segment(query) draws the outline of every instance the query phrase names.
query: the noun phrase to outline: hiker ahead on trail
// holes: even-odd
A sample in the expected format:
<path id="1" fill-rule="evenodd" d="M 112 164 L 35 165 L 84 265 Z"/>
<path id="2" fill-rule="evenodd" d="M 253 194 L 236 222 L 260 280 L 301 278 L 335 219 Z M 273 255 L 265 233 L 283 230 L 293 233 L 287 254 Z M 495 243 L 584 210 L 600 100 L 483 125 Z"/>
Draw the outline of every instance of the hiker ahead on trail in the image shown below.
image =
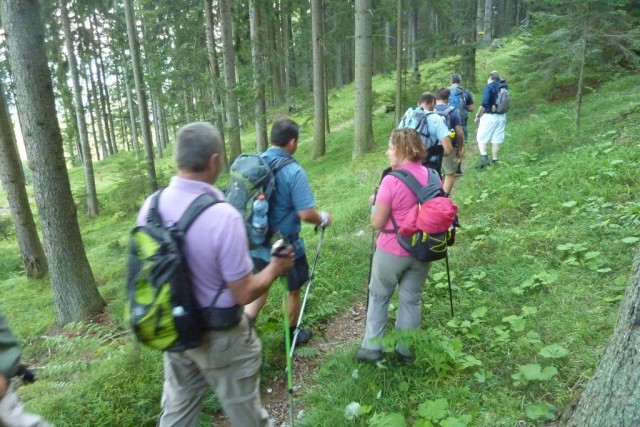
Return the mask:
<path id="1" fill-rule="evenodd" d="M 388 174 L 382 180 L 375 200 L 370 222 L 375 229 L 381 231 L 377 238 L 375 254 L 373 256 L 364 339 L 356 355 L 357 360 L 375 362 L 383 359 L 382 345 L 374 340 L 383 336 L 388 317 L 388 308 L 390 300 L 397 285 L 399 294 L 399 305 L 395 328 L 403 330 L 419 328 L 421 316 L 421 297 L 430 266 L 429 262 L 416 260 L 398 241 L 393 221 L 402 225 L 411 214 L 417 211 L 417 200 L 411 189 L 395 176 Z M 427 184 L 431 177 L 440 183 L 437 174 L 424 167 L 421 162 L 425 154 L 425 148 L 417 132 L 412 129 L 403 128 L 392 131 L 386 154 L 392 169 L 401 169 L 407 171 L 423 186 Z M 402 361 L 410 361 L 412 357 L 409 347 L 399 344 L 395 349 Z"/>
<path id="2" fill-rule="evenodd" d="M 449 100 L 449 105 L 455 107 L 459 112 L 461 118 L 465 142 L 468 137 L 468 131 L 467 127 L 468 121 L 468 113 L 474 111 L 475 107 L 473 97 L 470 91 L 463 87 L 461 75 L 456 73 L 451 76 L 449 89 L 450 93 Z"/>
<path id="3" fill-rule="evenodd" d="M 436 170 L 440 175 L 443 158 L 452 152 L 452 142 L 450 138 L 450 133 L 446 126 L 442 117 L 434 112 L 436 103 L 436 99 L 434 95 L 428 92 L 423 92 L 418 99 L 418 106 L 415 108 L 409 108 L 404 114 L 397 128 L 410 128 L 417 131 L 426 149 L 426 155 L 422 160 L 422 164 L 427 167 Z"/>
<path id="4" fill-rule="evenodd" d="M 239 212 L 228 203 L 215 203 L 202 212 L 192 223 L 186 232 L 181 247 L 193 284 L 193 293 L 200 308 L 200 321 L 205 329 L 200 346 L 183 351 L 165 351 L 164 356 L 164 379 L 162 399 L 162 412 L 158 426 L 193 426 L 197 423 L 204 394 L 208 386 L 214 390 L 217 398 L 233 426 L 267 426 L 268 414 L 261 407 L 259 388 L 259 374 L 262 358 L 260 341 L 252 330 L 244 313 L 244 306 L 267 292 L 273 281 L 288 270 L 294 263 L 292 247 L 287 247 L 272 257 L 268 267 L 258 274 L 253 274 L 244 221 Z M 224 202 L 223 193 L 214 186 L 222 167 L 221 157 L 222 139 L 218 130 L 211 123 L 200 122 L 186 125 L 177 132 L 175 146 L 175 156 L 178 172 L 159 196 L 157 210 L 165 225 L 177 224 L 193 201 L 205 194 Z M 137 222 L 139 226 L 147 224 L 151 205 L 155 198 L 155 194 L 146 200 L 138 215 Z M 185 314 L 175 309 L 183 307 L 175 307 L 171 312 L 177 317 Z"/>
<path id="5" fill-rule="evenodd" d="M 45 427 L 53 427 L 41 417 L 37 415 L 24 412 L 24 406 L 11 381 L 13 377 L 22 375 L 25 382 L 33 382 L 33 374 L 20 364 L 21 351 L 16 338 L 12 333 L 3 315 L 0 312 L 0 426 L 22 426 Z"/>
<path id="6" fill-rule="evenodd" d="M 451 154 L 444 156 L 442 166 L 445 176 L 443 188 L 447 196 L 451 193 L 455 179 L 455 174 L 459 166 L 463 148 L 464 135 L 462 125 L 463 123 L 459 111 L 455 107 L 448 105 L 450 94 L 449 88 L 441 88 L 437 90 L 435 95 L 436 99 L 435 112 L 442 116 L 450 133 L 454 135 L 452 143 L 453 149 Z"/>
<path id="7" fill-rule="evenodd" d="M 304 242 L 300 235 L 302 221 L 322 227 L 332 224 L 332 217 L 330 213 L 316 210 L 314 197 L 309 184 L 305 170 L 292 158 L 297 149 L 299 141 L 299 126 L 290 119 L 280 119 L 273 124 L 270 135 L 271 147 L 260 155 L 270 164 L 275 164 L 284 158 L 293 160 L 278 169 L 275 173 L 275 190 L 268 201 L 268 220 L 270 232 L 280 236 L 294 245 L 296 258 L 294 266 L 288 273 L 288 297 L 290 336 L 294 336 L 301 305 L 300 289 L 309 280 L 309 267 L 306 256 Z M 270 244 L 267 238 L 266 243 L 251 251 L 256 270 L 260 271 L 265 266 L 269 256 Z M 266 294 L 245 308 L 246 313 L 254 322 L 266 300 Z M 302 345 L 310 340 L 312 333 L 309 329 L 299 329 L 295 342 Z"/>
<path id="8" fill-rule="evenodd" d="M 455 107 L 458 111 L 461 118 L 464 138 L 464 142 L 461 148 L 459 157 L 460 161 L 457 168 L 456 174 L 462 174 L 461 165 L 464 152 L 464 144 L 466 144 L 468 140 L 468 117 L 469 113 L 474 111 L 475 107 L 472 94 L 467 89 L 463 87 L 461 75 L 456 73 L 451 76 L 449 89 L 450 93 L 449 100 L 449 105 Z"/>
<path id="9" fill-rule="evenodd" d="M 505 135 L 506 114 L 509 106 L 509 94 L 506 81 L 500 79 L 499 75 L 496 71 L 492 71 L 488 77 L 487 84 L 483 90 L 482 103 L 474 121 L 477 127 L 476 137 L 480 154 L 480 160 L 476 167 L 483 168 L 490 164 L 487 152 L 487 144 L 491 142 L 493 159 L 491 163 L 495 164 L 498 160 L 498 154 L 500 146 L 504 141 Z"/>

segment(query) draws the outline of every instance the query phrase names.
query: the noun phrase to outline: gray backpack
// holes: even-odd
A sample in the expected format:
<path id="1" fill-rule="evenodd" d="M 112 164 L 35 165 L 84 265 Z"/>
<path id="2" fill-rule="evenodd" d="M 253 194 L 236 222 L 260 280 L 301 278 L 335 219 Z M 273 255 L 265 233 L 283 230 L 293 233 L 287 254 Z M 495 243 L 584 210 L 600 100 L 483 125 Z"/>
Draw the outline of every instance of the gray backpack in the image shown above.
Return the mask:
<path id="1" fill-rule="evenodd" d="M 496 91 L 496 101 L 493 110 L 494 113 L 503 114 L 508 112 L 509 108 L 510 96 L 506 83 L 501 82 Z"/>
<path id="2" fill-rule="evenodd" d="M 252 223 L 254 201 L 262 194 L 269 203 L 275 189 L 275 175 L 277 171 L 288 164 L 296 161 L 290 157 L 279 157 L 270 163 L 259 154 L 242 154 L 235 159 L 230 169 L 231 175 L 230 185 L 225 191 L 225 200 L 237 209 L 243 215 L 249 239 L 249 245 L 251 249 L 261 245 L 265 240 L 269 240 L 269 230 L 255 230 Z"/>

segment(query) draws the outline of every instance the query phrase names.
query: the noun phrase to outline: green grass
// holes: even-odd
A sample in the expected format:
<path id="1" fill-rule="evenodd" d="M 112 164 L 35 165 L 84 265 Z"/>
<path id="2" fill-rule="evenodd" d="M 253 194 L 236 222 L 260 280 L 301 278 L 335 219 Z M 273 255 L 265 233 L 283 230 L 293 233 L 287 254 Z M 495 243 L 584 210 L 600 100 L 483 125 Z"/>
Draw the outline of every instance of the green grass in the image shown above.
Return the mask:
<path id="1" fill-rule="evenodd" d="M 380 366 L 359 364 L 353 359 L 358 343 L 329 355 L 299 400 L 306 413 L 301 426 L 398 425 L 385 416 L 405 419 L 410 426 L 428 418 L 436 425 L 511 426 L 524 419 L 530 425 L 541 425 L 549 411 L 531 405 L 551 404 L 559 413 L 575 396 L 592 371 L 610 333 L 631 267 L 640 220 L 640 152 L 638 148 L 640 105 L 622 96 L 640 88 L 640 77 L 624 77 L 612 80 L 585 98 L 580 136 L 573 131 L 574 101 L 551 105 L 532 88 L 518 86 L 518 70 L 509 69 L 521 45 L 514 41 L 497 52 L 479 51 L 478 82 L 493 68 L 508 77 L 513 98 L 500 165 L 479 171 L 471 166 L 477 160 L 469 149 L 465 174 L 457 181 L 454 194 L 463 224 L 450 256 L 457 319 L 451 321 L 443 262 L 434 264 L 424 293 L 422 331 L 402 338 L 390 333 L 384 342 L 389 348 L 397 337 L 416 342 L 418 361 L 410 367 L 387 361 Z M 134 223 L 136 210 L 147 194 L 138 183 L 142 182 L 133 153 L 124 153 L 94 164 L 102 215 L 94 220 L 79 216 L 84 242 L 101 293 L 107 301 L 108 323 L 71 324 L 62 329 L 56 327 L 48 280 L 31 281 L 24 278 L 15 241 L 0 241 L 0 307 L 23 343 L 25 361 L 38 368 L 39 382 L 19 389 L 29 410 L 43 414 L 58 426 L 152 426 L 158 414 L 162 380 L 161 354 L 133 346 L 124 326 L 124 262 L 128 233 Z M 348 123 L 326 137 L 326 157 L 311 162 L 312 113 L 309 107 L 293 117 L 302 124 L 302 139 L 297 157 L 308 172 L 319 208 L 333 212 L 336 224 L 327 230 L 304 320 L 311 327 L 346 311 L 353 303 L 365 298 L 371 236 L 366 202 L 388 161 L 383 153 L 394 122 L 393 113 L 376 113 L 373 124 L 376 150 L 351 162 L 353 127 Z M 264 347 L 263 378 L 272 378 L 283 370 L 280 303 L 283 289 L 275 285 L 258 324 Z M 421 75 L 428 76 L 421 88 L 407 88 L 405 98 L 410 106 L 422 90 L 445 86 L 455 60 L 451 58 L 421 65 Z M 330 94 L 330 121 L 333 129 L 353 118 L 353 84 Z M 394 101 L 395 79 L 393 74 L 374 77 L 374 112 Z M 170 146 L 156 165 L 161 184 L 166 184 L 173 171 Z M 72 189 L 82 213 L 83 172 L 77 168 L 70 172 Z M 554 360 L 538 354 L 545 346 L 560 344 L 569 353 Z M 547 379 L 537 379 L 525 366 L 554 367 L 558 373 Z M 302 231 L 311 255 L 319 238 L 308 225 Z M 347 422 L 344 408 L 352 402 L 360 403 L 362 415 Z M 207 398 L 201 425 L 211 424 L 207 415 L 219 409 L 215 399 Z M 242 136 L 246 151 L 254 149 L 251 129 Z M 522 368 L 531 376 L 527 382 L 512 377 Z M 222 177 L 218 185 L 225 187 L 228 178 Z"/>

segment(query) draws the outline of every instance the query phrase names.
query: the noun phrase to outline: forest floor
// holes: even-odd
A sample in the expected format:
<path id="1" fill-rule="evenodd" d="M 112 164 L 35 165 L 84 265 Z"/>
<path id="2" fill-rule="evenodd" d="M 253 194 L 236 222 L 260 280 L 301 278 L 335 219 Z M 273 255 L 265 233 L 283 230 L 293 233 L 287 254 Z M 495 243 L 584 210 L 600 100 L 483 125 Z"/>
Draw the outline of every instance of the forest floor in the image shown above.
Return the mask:
<path id="1" fill-rule="evenodd" d="M 299 403 L 297 398 L 312 384 L 313 378 L 317 370 L 323 363 L 326 355 L 333 352 L 337 349 L 350 346 L 362 339 L 366 314 L 366 301 L 358 301 L 342 315 L 332 319 L 314 328 L 314 337 L 307 345 L 319 351 L 320 356 L 311 358 L 301 358 L 294 356 L 292 363 L 294 394 L 294 416 L 298 417 L 305 408 Z M 261 381 L 261 394 L 262 404 L 269 414 L 271 425 L 275 427 L 282 427 L 289 426 L 289 394 L 286 381 L 286 376 L 284 370 L 281 374 L 273 378 Z M 213 425 L 218 426 L 231 427 L 229 420 L 220 412 L 213 419 Z"/>

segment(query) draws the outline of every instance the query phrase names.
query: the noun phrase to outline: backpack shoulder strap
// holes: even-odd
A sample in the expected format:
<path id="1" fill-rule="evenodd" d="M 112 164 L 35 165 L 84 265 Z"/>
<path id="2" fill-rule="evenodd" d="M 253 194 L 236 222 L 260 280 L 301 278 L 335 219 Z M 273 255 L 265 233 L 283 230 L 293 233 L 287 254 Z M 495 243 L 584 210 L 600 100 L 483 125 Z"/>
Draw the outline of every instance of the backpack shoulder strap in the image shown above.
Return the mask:
<path id="1" fill-rule="evenodd" d="M 158 210 L 159 200 L 161 194 L 164 189 L 160 189 L 153 194 L 151 198 L 150 203 L 149 209 L 147 215 L 147 223 L 157 226 L 163 226 L 163 222 Z"/>
<path id="2" fill-rule="evenodd" d="M 443 109 L 443 113 L 447 115 L 448 115 L 456 108 L 452 106 L 448 106 L 444 111 Z"/>
<path id="3" fill-rule="evenodd" d="M 442 194 L 442 190 L 438 184 L 439 176 L 436 171 L 430 168 L 427 168 L 428 176 L 428 181 L 426 186 L 421 185 L 411 173 L 402 169 L 393 170 L 390 174 L 401 180 L 416 196 L 420 204 L 432 199 Z"/>
<path id="4" fill-rule="evenodd" d="M 296 161 L 293 157 L 289 156 L 285 156 L 287 157 L 279 157 L 272 161 L 268 163 L 274 175 L 281 169 L 285 166 L 292 163 L 296 163 Z"/>
<path id="5" fill-rule="evenodd" d="M 198 196 L 188 207 L 185 212 L 177 223 L 175 229 L 179 230 L 180 232 L 185 233 L 197 217 L 205 210 L 211 206 L 222 201 L 216 199 L 211 193 L 205 193 Z"/>
<path id="6" fill-rule="evenodd" d="M 418 197 L 422 186 L 420 184 L 415 177 L 411 173 L 406 170 L 402 169 L 397 169 L 390 172 L 389 175 L 395 176 L 397 178 L 401 181 Z"/>

